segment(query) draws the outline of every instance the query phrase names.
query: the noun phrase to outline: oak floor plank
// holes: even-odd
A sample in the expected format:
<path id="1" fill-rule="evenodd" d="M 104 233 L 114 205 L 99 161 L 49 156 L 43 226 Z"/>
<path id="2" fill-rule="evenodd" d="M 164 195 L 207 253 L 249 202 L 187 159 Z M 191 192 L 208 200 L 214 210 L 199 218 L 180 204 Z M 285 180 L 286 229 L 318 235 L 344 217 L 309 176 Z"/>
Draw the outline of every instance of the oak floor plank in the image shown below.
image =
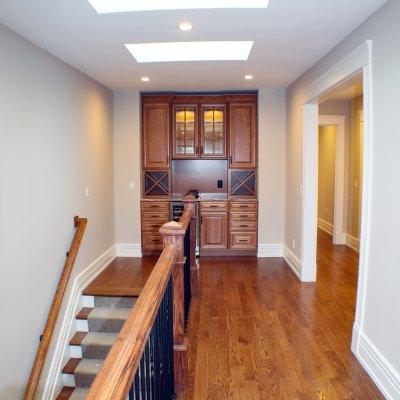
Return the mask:
<path id="1" fill-rule="evenodd" d="M 358 259 L 358 254 L 346 247 L 332 245 L 332 237 L 319 230 L 318 235 L 318 283 L 301 283 L 282 259 L 260 259 L 249 257 L 201 258 L 198 276 L 198 295 L 193 301 L 189 324 L 188 373 L 187 391 L 183 397 L 187 400 L 201 400 L 205 399 L 270 400 L 378 400 L 384 398 L 350 350 L 352 329 L 355 311 Z"/>

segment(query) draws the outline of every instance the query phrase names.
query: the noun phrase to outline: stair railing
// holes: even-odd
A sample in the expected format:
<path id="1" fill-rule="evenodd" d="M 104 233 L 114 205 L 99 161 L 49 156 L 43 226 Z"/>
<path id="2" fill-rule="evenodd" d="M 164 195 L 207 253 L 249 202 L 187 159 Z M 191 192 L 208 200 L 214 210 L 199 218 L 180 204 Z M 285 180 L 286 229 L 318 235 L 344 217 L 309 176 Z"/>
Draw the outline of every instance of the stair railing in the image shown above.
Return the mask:
<path id="1" fill-rule="evenodd" d="M 125 400 L 128 395 L 130 400 L 173 399 L 175 394 L 181 393 L 185 387 L 187 364 L 187 347 L 185 309 L 189 309 L 190 297 L 187 293 L 190 282 L 190 271 L 195 269 L 196 224 L 195 199 L 191 197 L 184 200 L 185 210 L 179 222 L 171 222 L 164 224 L 160 231 L 164 240 L 164 248 L 133 308 L 92 385 L 85 400 Z M 185 246 L 185 236 L 190 243 Z M 190 294 L 194 291 L 190 288 Z"/>
<path id="2" fill-rule="evenodd" d="M 24 400 L 33 400 L 37 390 L 48 351 L 63 299 L 68 282 L 77 256 L 83 236 L 87 223 L 87 218 L 81 218 L 77 216 L 74 219 L 75 233 L 69 250 L 67 254 L 66 260 L 59 280 L 53 300 L 42 335 L 40 337 L 40 341 L 25 392 L 24 396 Z"/>

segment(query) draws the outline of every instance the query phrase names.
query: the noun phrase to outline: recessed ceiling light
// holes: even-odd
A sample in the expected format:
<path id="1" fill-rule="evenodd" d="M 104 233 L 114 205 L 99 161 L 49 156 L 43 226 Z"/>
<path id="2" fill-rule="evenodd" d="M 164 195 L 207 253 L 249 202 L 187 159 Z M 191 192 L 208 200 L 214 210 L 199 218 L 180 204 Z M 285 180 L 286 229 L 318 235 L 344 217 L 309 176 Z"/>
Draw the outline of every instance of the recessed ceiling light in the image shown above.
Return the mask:
<path id="1" fill-rule="evenodd" d="M 183 31 L 188 31 L 192 29 L 192 25 L 190 23 L 186 22 L 179 24 L 179 29 Z"/>
<path id="2" fill-rule="evenodd" d="M 236 8 L 267 8 L 269 0 L 190 0 L 192 1 L 184 0 L 111 0 L 88 0 L 94 9 L 99 13 L 127 12 L 138 11 L 163 10 L 190 9 L 213 9 Z"/>
<path id="3" fill-rule="evenodd" d="M 202 42 L 173 42 L 151 43 L 125 44 L 130 53 L 131 53 L 138 63 L 155 62 L 190 61 L 211 61 L 234 60 L 247 60 L 253 45 L 253 41 L 207 41 Z"/>
<path id="4" fill-rule="evenodd" d="M 253 75 L 249 74 L 247 74 L 246 76 L 245 74 L 245 79 L 248 80 L 252 80 L 253 79 Z"/>
<path id="5" fill-rule="evenodd" d="M 147 82 L 151 79 L 150 78 L 146 76 L 142 76 L 144 77 L 141 77 L 141 81 L 143 82 Z"/>

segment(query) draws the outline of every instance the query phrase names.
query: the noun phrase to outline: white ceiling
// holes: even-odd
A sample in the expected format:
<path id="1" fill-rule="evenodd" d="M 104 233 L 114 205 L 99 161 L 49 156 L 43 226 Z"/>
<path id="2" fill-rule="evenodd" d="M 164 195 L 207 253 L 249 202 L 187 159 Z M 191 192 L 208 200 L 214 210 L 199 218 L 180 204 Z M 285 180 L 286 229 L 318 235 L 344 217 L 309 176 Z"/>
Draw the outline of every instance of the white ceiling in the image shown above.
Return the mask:
<path id="1" fill-rule="evenodd" d="M 265 87 L 285 87 L 316 62 L 387 0 L 271 0 L 268 9 L 154 11 L 133 13 L 97 14 L 86 0 L 0 0 L 0 22 L 106 86 L 115 90 L 133 88 L 156 90 L 194 90 L 245 89 Z M 248 61 L 189 62 L 138 64 L 125 48 L 124 43 L 166 41 L 197 41 L 201 40 L 255 40 L 254 45 Z M 183 21 L 190 21 L 195 28 L 189 32 L 180 32 L 176 26 Z M 142 75 L 150 75 L 151 81 L 145 84 L 139 80 Z M 254 81 L 244 81 L 243 76 L 248 73 L 254 74 Z"/>

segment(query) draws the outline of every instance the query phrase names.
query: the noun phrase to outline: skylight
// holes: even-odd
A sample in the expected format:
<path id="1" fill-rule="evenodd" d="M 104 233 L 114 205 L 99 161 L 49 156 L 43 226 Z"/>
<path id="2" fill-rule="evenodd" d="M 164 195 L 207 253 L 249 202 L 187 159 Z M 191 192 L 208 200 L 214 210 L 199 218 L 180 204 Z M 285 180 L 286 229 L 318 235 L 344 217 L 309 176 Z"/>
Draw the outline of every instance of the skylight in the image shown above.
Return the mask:
<path id="1" fill-rule="evenodd" d="M 99 13 L 129 12 L 138 11 L 163 10 L 190 9 L 214 9 L 237 8 L 267 8 L 269 0 L 88 0 L 94 9 Z"/>
<path id="2" fill-rule="evenodd" d="M 124 44 L 138 63 L 161 62 L 188 61 L 211 61 L 234 60 L 247 60 L 253 45 L 253 41 L 204 41 L 200 42 L 172 42 L 152 43 Z"/>

